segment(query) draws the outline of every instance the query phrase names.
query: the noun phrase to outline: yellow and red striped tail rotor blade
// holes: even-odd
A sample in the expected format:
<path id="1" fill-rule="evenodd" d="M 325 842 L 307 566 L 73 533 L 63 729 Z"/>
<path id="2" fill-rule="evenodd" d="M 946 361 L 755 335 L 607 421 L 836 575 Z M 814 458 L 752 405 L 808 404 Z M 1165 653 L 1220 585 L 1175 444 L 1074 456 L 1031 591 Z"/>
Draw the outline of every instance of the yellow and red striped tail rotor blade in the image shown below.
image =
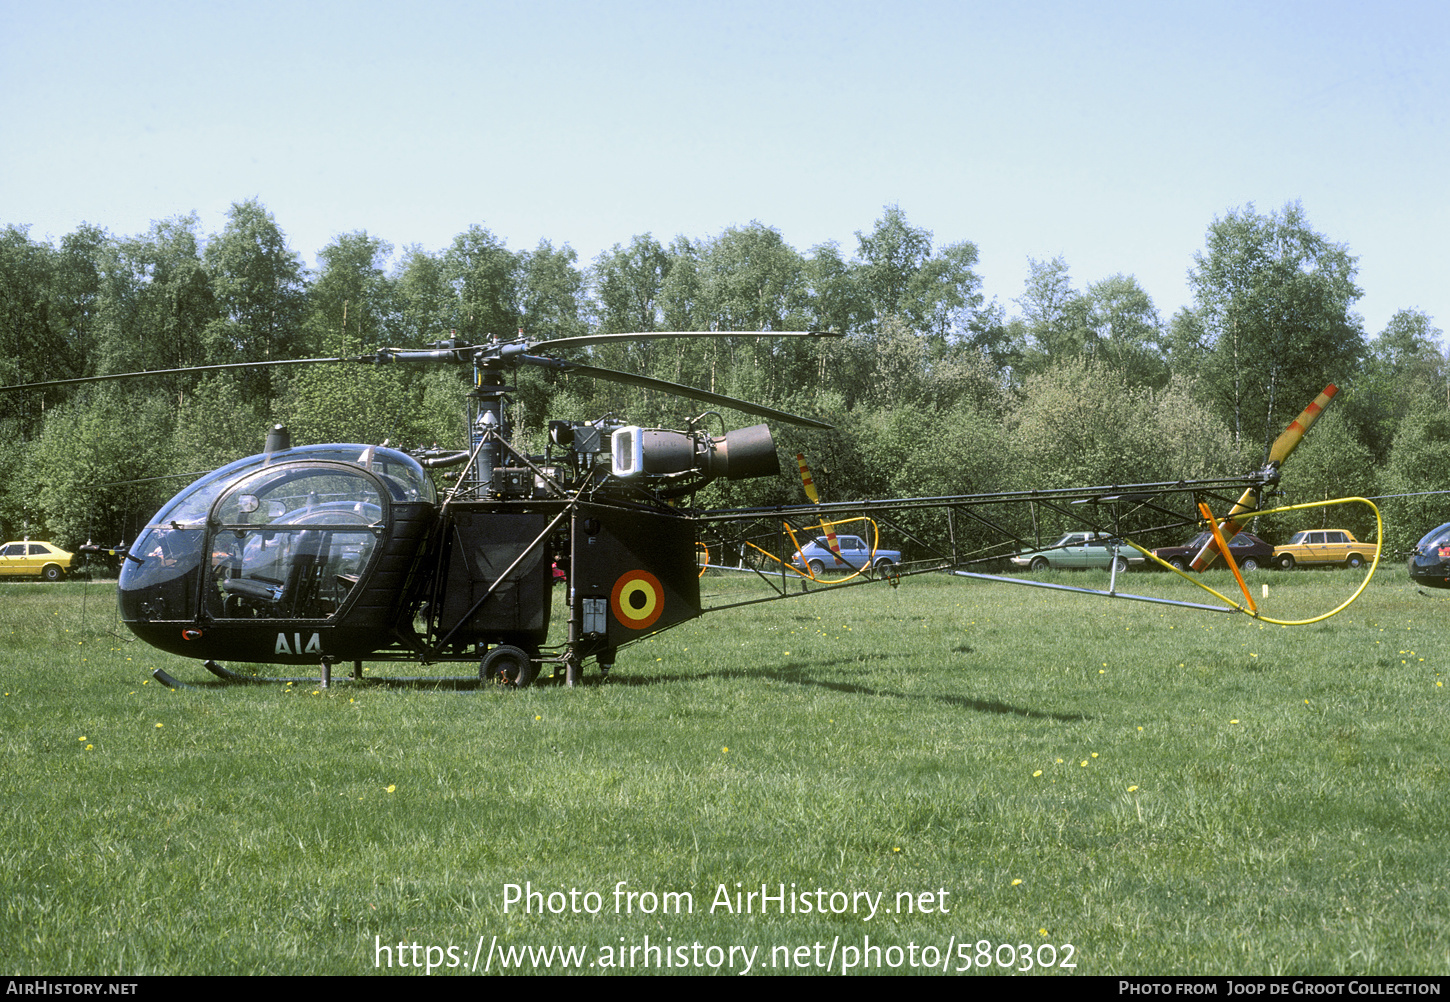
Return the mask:
<path id="1" fill-rule="evenodd" d="M 1327 406 L 1337 392 L 1337 386 L 1331 383 L 1309 404 L 1275 441 L 1270 449 L 1269 460 L 1270 464 L 1281 464 L 1297 447 L 1305 434 Z M 1251 489 L 1245 491 L 1226 519 L 1219 525 L 1219 530 L 1225 540 L 1232 540 L 1248 519 L 1239 515 L 1251 516 L 1256 507 L 1256 492 Z M 1192 569 L 1200 571 L 1210 566 L 1219 554 L 1216 538 L 1211 537 L 1191 563 Z"/>
<path id="2" fill-rule="evenodd" d="M 1269 459 L 1270 463 L 1282 463 L 1295 449 L 1309 428 L 1319 416 L 1337 392 L 1337 386 L 1330 384 L 1310 403 L 1276 440 L 1270 450 Z"/>
<path id="3" fill-rule="evenodd" d="M 841 553 L 840 546 L 832 524 L 827 522 L 825 531 L 828 545 L 834 555 L 835 561 L 837 566 L 844 566 L 846 563 Z"/>
<path id="4" fill-rule="evenodd" d="M 796 455 L 805 494 L 812 503 L 819 503 L 818 493 L 814 485 L 812 475 L 802 452 Z"/>
<path id="5" fill-rule="evenodd" d="M 814 485 L 812 475 L 803 453 L 797 453 L 797 461 L 805 493 L 812 503 L 820 503 L 818 492 Z M 839 544 L 832 523 L 822 523 L 828 546 L 834 555 L 835 563 L 839 566 L 845 565 L 845 561 L 841 553 Z"/>

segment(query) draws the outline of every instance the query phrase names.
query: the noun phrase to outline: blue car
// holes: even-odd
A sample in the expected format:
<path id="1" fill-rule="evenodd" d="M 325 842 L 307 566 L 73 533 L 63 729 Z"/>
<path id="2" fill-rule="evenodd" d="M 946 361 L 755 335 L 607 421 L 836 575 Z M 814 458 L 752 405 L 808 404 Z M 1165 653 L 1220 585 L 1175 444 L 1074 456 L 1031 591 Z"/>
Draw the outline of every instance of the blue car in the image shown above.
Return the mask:
<path id="1" fill-rule="evenodd" d="M 858 536 L 846 535 L 837 535 L 836 539 L 840 549 L 841 557 L 837 558 L 830 548 L 826 537 L 820 536 L 807 543 L 796 552 L 791 562 L 798 570 L 807 571 L 814 577 L 819 577 L 826 571 L 854 572 L 868 566 L 877 574 L 883 576 L 890 575 L 901 561 L 902 555 L 900 551 L 879 548 L 873 553 L 865 540 Z"/>

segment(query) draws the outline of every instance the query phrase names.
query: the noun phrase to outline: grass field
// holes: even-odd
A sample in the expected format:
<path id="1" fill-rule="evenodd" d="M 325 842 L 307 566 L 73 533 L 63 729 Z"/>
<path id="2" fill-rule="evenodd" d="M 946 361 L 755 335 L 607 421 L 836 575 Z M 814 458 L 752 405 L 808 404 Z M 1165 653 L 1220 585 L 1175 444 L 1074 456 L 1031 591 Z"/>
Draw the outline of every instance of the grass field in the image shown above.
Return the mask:
<path id="1" fill-rule="evenodd" d="M 1351 610 L 1321 624 L 1284 630 L 1247 619 L 931 576 L 714 614 L 626 649 L 610 682 L 519 691 L 223 686 L 195 665 L 136 643 L 116 622 L 111 585 L 0 584 L 0 743 L 0 969 L 12 974 L 402 973 L 562 969 L 568 957 L 524 950 L 577 947 L 580 970 L 758 972 L 856 969 L 1107 974 L 1443 973 L 1450 969 L 1445 834 L 1450 817 L 1446 597 L 1419 595 L 1398 568 L 1386 568 Z M 1332 608 L 1349 589 L 1349 572 L 1267 574 L 1269 615 Z M 1201 599 L 1170 575 L 1130 575 L 1125 587 Z M 745 583 L 707 577 L 705 591 L 725 602 Z M 1046 579 L 1102 588 L 1108 575 L 1089 572 Z M 160 666 L 195 688 L 168 690 L 149 677 Z"/>

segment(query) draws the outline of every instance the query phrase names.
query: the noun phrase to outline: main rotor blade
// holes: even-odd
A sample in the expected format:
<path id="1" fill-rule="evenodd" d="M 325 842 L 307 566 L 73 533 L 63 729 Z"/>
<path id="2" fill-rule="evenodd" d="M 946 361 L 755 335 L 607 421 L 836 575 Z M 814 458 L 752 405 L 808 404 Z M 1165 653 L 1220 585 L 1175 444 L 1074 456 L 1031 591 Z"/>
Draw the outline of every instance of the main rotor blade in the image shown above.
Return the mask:
<path id="1" fill-rule="evenodd" d="M 547 349 L 551 351 L 563 348 L 573 348 L 602 343 L 625 342 L 670 338 L 832 338 L 845 336 L 840 332 L 822 331 L 771 331 L 751 332 L 729 331 L 661 331 L 657 332 L 630 332 L 576 336 L 532 343 L 531 348 L 536 351 Z"/>
<path id="2" fill-rule="evenodd" d="M 159 376 L 239 369 L 250 369 L 279 366 L 333 362 L 371 361 L 372 356 L 331 357 L 234 363 L 152 370 L 81 377 L 24 384 L 0 385 L 0 392 L 20 390 L 29 390 L 151 376 Z"/>
<path id="3" fill-rule="evenodd" d="M 830 424 L 739 399 L 651 377 L 635 375 L 598 367 L 549 359 L 544 360 L 549 367 L 568 373 L 576 373 L 599 379 L 647 389 L 654 389 L 754 415 L 801 426 L 822 429 L 832 429 Z"/>

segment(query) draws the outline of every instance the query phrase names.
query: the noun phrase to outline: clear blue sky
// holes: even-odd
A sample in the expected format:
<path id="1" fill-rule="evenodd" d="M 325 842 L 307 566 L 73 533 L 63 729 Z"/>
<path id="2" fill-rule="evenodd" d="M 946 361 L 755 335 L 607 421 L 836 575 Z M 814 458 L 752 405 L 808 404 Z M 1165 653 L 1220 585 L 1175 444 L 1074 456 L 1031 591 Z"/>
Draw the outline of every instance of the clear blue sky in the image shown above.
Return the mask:
<path id="1" fill-rule="evenodd" d="M 154 220 L 197 211 L 204 232 L 219 232 L 232 201 L 260 198 L 308 265 L 336 234 L 358 230 L 436 252 L 471 224 L 484 224 L 517 250 L 546 239 L 575 248 L 582 262 L 638 233 L 703 237 L 759 219 L 801 250 L 833 240 L 849 255 L 889 202 L 942 242 L 975 241 L 986 291 L 1015 314 L 1029 258 L 1065 257 L 1077 287 L 1119 272 L 1135 274 L 1166 317 L 1188 301 L 1186 274 L 1214 216 L 1251 202 L 1264 212 L 1300 199 L 1313 226 L 1357 255 L 1366 332 L 1376 334 L 1397 308 L 1419 308 L 1450 329 L 1445 233 L 1450 231 L 1450 6 L 1442 3 L 819 3 L 63 2 L 0 0 L 0 224 L 30 225 L 32 238 L 58 238 L 86 220 L 121 236 L 144 232 Z"/>

